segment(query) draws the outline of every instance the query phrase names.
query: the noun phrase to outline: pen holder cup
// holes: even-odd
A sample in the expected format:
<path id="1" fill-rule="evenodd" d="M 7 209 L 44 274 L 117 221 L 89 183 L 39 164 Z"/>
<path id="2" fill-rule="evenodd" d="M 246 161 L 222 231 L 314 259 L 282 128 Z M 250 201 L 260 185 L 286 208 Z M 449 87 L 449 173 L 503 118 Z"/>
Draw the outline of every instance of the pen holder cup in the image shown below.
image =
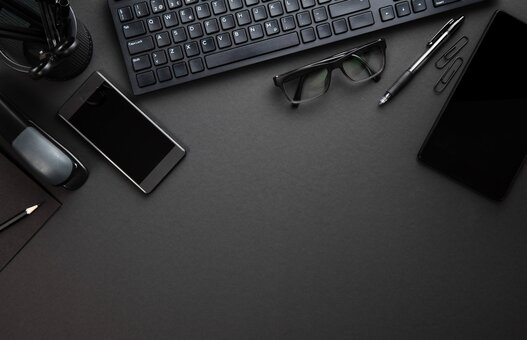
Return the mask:
<path id="1" fill-rule="evenodd" d="M 44 77 L 56 80 L 65 80 L 73 78 L 83 72 L 89 64 L 92 58 L 93 46 L 91 35 L 85 25 L 77 19 L 73 10 L 70 6 L 68 0 L 40 0 L 0 0 L 0 60 L 13 70 L 27 74 L 35 80 Z"/>

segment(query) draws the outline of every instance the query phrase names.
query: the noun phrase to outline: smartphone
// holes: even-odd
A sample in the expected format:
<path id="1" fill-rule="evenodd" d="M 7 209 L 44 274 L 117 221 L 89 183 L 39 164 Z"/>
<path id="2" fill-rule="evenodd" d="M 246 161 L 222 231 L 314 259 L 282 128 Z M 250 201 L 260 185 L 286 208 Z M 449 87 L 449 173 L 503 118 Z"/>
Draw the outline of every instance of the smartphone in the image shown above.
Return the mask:
<path id="1" fill-rule="evenodd" d="M 185 156 L 185 150 L 170 136 L 165 132 L 103 76 L 100 72 L 95 72 L 89 78 L 62 107 L 59 111 L 59 116 L 79 134 L 144 193 L 149 194 L 178 163 Z"/>
<path id="2" fill-rule="evenodd" d="M 493 16 L 468 64 L 419 153 L 419 160 L 439 171 L 463 183 L 481 193 L 495 200 L 503 200 L 522 166 L 527 152 L 527 98 L 524 82 L 527 78 L 527 69 L 525 65 L 525 54 L 518 49 L 522 37 L 527 36 L 527 24 L 504 12 L 498 11 Z"/>

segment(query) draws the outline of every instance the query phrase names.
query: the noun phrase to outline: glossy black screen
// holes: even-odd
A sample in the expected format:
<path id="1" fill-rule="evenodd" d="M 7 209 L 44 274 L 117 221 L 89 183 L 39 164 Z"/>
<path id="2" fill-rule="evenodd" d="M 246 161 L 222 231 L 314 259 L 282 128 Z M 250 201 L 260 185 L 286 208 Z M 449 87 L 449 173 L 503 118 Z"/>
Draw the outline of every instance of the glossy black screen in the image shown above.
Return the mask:
<path id="1" fill-rule="evenodd" d="M 420 159 L 481 192 L 495 199 L 503 198 L 522 163 L 527 151 L 527 62 L 524 45 L 527 35 L 527 26 L 523 23 L 503 12 L 499 12 L 490 26 L 468 68 L 421 152 Z"/>
<path id="2" fill-rule="evenodd" d="M 135 182 L 139 185 L 147 176 L 173 148 L 175 144 L 122 96 L 109 85 L 104 82 L 70 119 L 71 124 L 87 138 L 103 153 Z"/>

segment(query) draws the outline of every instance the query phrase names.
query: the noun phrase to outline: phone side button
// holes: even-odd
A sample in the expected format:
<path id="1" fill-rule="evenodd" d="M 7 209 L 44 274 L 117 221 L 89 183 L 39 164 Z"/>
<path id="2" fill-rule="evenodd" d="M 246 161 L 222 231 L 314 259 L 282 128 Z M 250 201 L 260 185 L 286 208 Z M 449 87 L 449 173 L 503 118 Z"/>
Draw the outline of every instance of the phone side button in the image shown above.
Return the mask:
<path id="1" fill-rule="evenodd" d="M 156 79 L 154 74 L 153 71 L 146 71 L 148 72 L 141 73 L 136 75 L 138 85 L 140 88 L 152 85 L 156 83 Z"/>

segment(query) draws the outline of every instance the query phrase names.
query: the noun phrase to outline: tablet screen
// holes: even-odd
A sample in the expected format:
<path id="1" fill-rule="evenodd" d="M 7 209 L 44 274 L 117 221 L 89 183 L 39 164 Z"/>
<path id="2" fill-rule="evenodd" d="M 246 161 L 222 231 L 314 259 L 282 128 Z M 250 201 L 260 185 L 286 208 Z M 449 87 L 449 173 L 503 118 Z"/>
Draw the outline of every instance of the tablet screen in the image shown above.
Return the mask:
<path id="1" fill-rule="evenodd" d="M 527 151 L 527 69 L 524 65 L 527 56 L 522 45 L 527 34 L 527 25 L 503 12 L 497 12 L 464 74 L 423 146 L 419 155 L 420 160 L 494 199 L 503 199 L 520 168 Z"/>

